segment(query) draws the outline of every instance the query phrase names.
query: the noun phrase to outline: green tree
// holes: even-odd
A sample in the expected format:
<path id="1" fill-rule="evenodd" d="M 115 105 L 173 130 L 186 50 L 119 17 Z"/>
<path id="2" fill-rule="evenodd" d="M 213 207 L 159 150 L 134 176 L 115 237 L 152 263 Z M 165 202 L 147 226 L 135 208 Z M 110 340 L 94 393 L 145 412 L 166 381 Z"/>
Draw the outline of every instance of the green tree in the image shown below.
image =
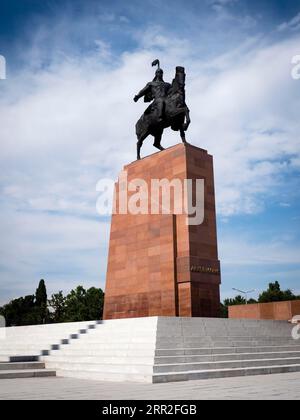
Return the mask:
<path id="1" fill-rule="evenodd" d="M 86 321 L 90 320 L 99 319 L 102 317 L 103 308 L 104 294 L 102 290 L 93 287 L 87 290 L 86 290 L 81 286 L 77 286 L 77 288 L 72 290 L 66 297 L 66 321 L 70 322 L 81 321 Z"/>
<path id="2" fill-rule="evenodd" d="M 69 294 L 67 295 L 66 300 L 66 322 L 74 322 L 81 321 L 85 320 L 87 316 L 86 309 L 86 299 L 85 301 L 86 290 L 81 286 L 77 286 L 76 289 L 71 290 Z"/>
<path id="3" fill-rule="evenodd" d="M 0 311 L 0 314 L 5 317 L 7 326 L 11 326 L 32 325 L 39 323 L 39 313 L 36 309 L 35 300 L 35 295 L 29 295 L 27 296 L 18 298 L 11 301 L 7 304 L 2 307 Z"/>
<path id="4" fill-rule="evenodd" d="M 257 300 L 256 300 L 252 298 L 251 298 L 249 299 L 248 299 L 247 303 L 249 304 L 253 304 L 258 303 Z"/>
<path id="5" fill-rule="evenodd" d="M 92 287 L 86 290 L 81 285 L 73 290 L 65 297 L 61 291 L 55 294 L 52 294 L 51 299 L 47 301 L 47 293 L 44 280 L 41 280 L 35 294 L 15 299 L 0 308 L 0 315 L 5 317 L 7 326 L 32 325 L 50 322 L 69 322 L 94 320 L 102 318 L 104 299 L 104 292 L 99 288 Z M 47 302 L 53 310 L 50 315 L 47 304 Z"/>
<path id="6" fill-rule="evenodd" d="M 36 290 L 35 299 L 36 297 L 36 305 L 38 306 L 47 305 L 47 294 L 45 282 L 42 278 L 39 283 L 38 287 Z"/>
<path id="7" fill-rule="evenodd" d="M 87 290 L 86 295 L 86 301 L 88 312 L 88 320 L 91 320 L 102 319 L 104 302 L 104 292 L 99 288 L 92 287 Z"/>
<path id="8" fill-rule="evenodd" d="M 233 298 L 228 298 L 224 300 L 224 305 L 228 307 L 229 306 L 235 305 L 239 305 L 246 304 L 246 299 L 240 295 L 238 295 Z"/>
<path id="9" fill-rule="evenodd" d="M 53 310 L 53 311 L 50 316 L 51 321 L 55 323 L 63 322 L 65 321 L 66 311 L 66 297 L 64 297 L 63 293 L 64 292 L 60 291 L 58 293 L 54 294 L 52 294 L 51 299 L 47 301 L 49 305 Z"/>
<path id="10" fill-rule="evenodd" d="M 46 323 L 48 319 L 49 315 L 47 305 L 47 294 L 45 282 L 42 278 L 39 283 L 37 290 L 36 288 L 35 300 L 35 304 L 37 308 L 37 310 L 40 316 L 40 323 Z"/>
<path id="11" fill-rule="evenodd" d="M 268 289 L 260 294 L 258 300 L 259 303 L 275 302 L 280 301 L 285 301 L 294 300 L 298 297 L 294 295 L 290 289 L 289 289 L 282 291 L 280 285 L 278 281 L 273 282 L 275 283 L 269 283 Z"/>
<path id="12" fill-rule="evenodd" d="M 228 306 L 227 306 L 223 303 L 221 301 L 220 306 L 220 317 L 223 318 L 228 318 Z"/>

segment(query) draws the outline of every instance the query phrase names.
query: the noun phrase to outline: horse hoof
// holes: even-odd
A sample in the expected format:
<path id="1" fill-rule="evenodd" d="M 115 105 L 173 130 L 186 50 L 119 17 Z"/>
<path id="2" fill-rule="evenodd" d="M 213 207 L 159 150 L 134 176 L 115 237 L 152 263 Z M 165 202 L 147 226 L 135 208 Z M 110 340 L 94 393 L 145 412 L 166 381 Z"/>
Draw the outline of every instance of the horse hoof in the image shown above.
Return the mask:
<path id="1" fill-rule="evenodd" d="M 154 147 L 162 151 L 162 150 L 166 150 L 160 145 L 153 144 Z"/>

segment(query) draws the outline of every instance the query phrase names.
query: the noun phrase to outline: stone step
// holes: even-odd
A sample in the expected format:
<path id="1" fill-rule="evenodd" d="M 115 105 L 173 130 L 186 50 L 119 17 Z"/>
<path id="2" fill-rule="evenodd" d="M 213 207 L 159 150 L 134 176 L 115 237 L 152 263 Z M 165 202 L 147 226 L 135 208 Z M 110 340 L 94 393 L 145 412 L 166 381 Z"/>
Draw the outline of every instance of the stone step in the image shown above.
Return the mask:
<path id="1" fill-rule="evenodd" d="M 294 340 L 291 338 L 287 339 L 273 340 L 272 339 L 256 340 L 214 340 L 199 340 L 195 339 L 191 340 L 171 340 L 167 339 L 163 340 L 159 340 L 157 344 L 160 348 L 177 347 L 191 347 L 195 346 L 204 347 L 223 347 L 227 346 L 234 347 L 257 346 L 263 346 L 290 345 L 294 346 L 299 344 L 298 340 Z"/>
<path id="2" fill-rule="evenodd" d="M 184 334 L 213 335 L 217 333 L 216 335 L 235 335 L 251 333 L 255 334 L 266 333 L 266 332 L 278 334 L 284 333 L 292 329 L 292 324 L 286 323 L 288 324 L 280 325 L 255 326 L 249 327 L 243 326 L 231 326 L 216 328 L 212 327 L 198 326 L 193 326 L 181 325 L 174 327 L 172 325 L 168 325 L 158 326 L 157 333 L 158 331 L 158 335 L 162 335 L 166 332 L 169 332 L 171 334 L 181 334 L 184 330 Z"/>
<path id="3" fill-rule="evenodd" d="M 3 362 L 5 363 L 0 363 L 0 371 L 19 370 L 25 370 L 30 369 L 28 370 L 44 369 L 45 367 L 45 363 L 41 362 L 9 362 L 7 363 Z"/>
<path id="4" fill-rule="evenodd" d="M 41 352 L 37 351 L 23 349 L 22 351 L 21 349 L 17 351 L 16 350 L 12 350 L 9 352 L 0 350 L 0 359 L 12 356 L 25 357 L 39 356 Z"/>
<path id="5" fill-rule="evenodd" d="M 53 340 L 55 341 L 65 337 L 67 337 L 72 334 L 86 334 L 90 334 L 90 330 L 85 329 L 79 330 L 74 329 L 73 331 L 67 331 L 54 334 L 48 333 L 50 334 L 38 334 L 38 331 L 37 333 L 28 335 L 22 339 L 22 342 L 32 342 L 32 340 L 37 338 L 38 337 L 40 341 L 50 342 Z M 6 334 L 5 340 L 7 340 L 13 342 L 19 342 L 21 338 L 17 335 L 13 336 Z"/>
<path id="6" fill-rule="evenodd" d="M 204 348 L 200 347 L 188 348 L 173 348 L 163 349 L 159 348 L 155 350 L 155 356 L 169 356 L 192 355 L 207 355 L 214 354 L 237 353 L 268 352 L 272 351 L 276 352 L 285 351 L 300 351 L 300 345 L 296 346 L 273 346 L 239 347 L 210 347 Z"/>
<path id="7" fill-rule="evenodd" d="M 134 365 L 138 365 L 142 364 L 153 365 L 154 361 L 154 357 L 140 356 L 109 356 L 95 355 L 89 356 L 85 354 L 77 355 L 79 354 L 74 354 L 64 355 L 59 352 L 57 355 L 51 355 L 44 359 L 48 366 L 50 366 L 50 363 L 63 363 L 67 362 L 78 363 L 82 364 L 87 363 L 115 364 L 119 365 L 123 364 Z"/>
<path id="8" fill-rule="evenodd" d="M 24 333 L 29 334 L 35 334 L 36 332 L 45 334 L 49 333 L 50 334 L 56 331 L 60 331 L 67 332 L 87 327 L 90 325 L 95 324 L 95 325 L 99 324 L 99 321 L 82 321 L 78 322 L 54 323 L 49 324 L 29 325 L 25 326 L 7 327 L 7 332 L 12 335 L 14 334 L 19 335 Z"/>
<path id="9" fill-rule="evenodd" d="M 73 361 L 69 361 L 57 362 L 52 360 L 46 363 L 47 369 L 52 369 L 56 371 L 80 371 L 97 372 L 121 374 L 145 374 L 149 375 L 153 374 L 153 364 L 126 364 L 119 363 L 113 364 L 104 364 L 101 360 L 87 363 L 83 362 Z"/>
<path id="10" fill-rule="evenodd" d="M 0 355 L 0 363 L 13 362 L 34 362 L 39 361 L 40 357 L 39 355 L 34 355 L 30 354 L 32 355 L 21 355 L 17 356 L 5 355 Z"/>
<path id="11" fill-rule="evenodd" d="M 275 340 L 273 341 L 279 340 L 292 339 L 292 333 L 290 332 L 284 335 L 272 335 L 267 333 L 263 335 L 253 334 L 242 335 L 238 335 L 230 336 L 231 335 L 224 336 L 224 333 L 217 335 L 209 335 L 204 334 L 200 335 L 192 335 L 188 334 L 180 335 L 174 335 L 167 333 L 162 336 L 157 336 L 157 341 L 166 340 L 185 340 L 183 341 L 190 340 L 205 340 L 216 341 L 220 340 L 239 341 L 244 341 L 253 339 L 256 340 Z"/>
<path id="12" fill-rule="evenodd" d="M 261 332 L 251 331 L 243 331 L 245 332 L 237 331 L 232 331 L 231 333 L 227 333 L 227 331 L 221 331 L 217 332 L 211 331 L 207 331 L 203 332 L 199 331 L 184 331 L 184 333 L 180 332 L 174 332 L 166 330 L 164 333 L 157 333 L 157 338 L 163 338 L 167 336 L 172 337 L 209 337 L 216 338 L 220 337 L 227 338 L 237 338 L 244 337 L 242 338 L 253 337 L 262 337 L 260 338 L 269 337 L 278 337 L 278 338 L 290 336 L 292 328 L 284 331 L 276 331 L 272 332 L 268 331 Z"/>
<path id="13" fill-rule="evenodd" d="M 118 373 L 110 372 L 89 371 L 83 370 L 70 370 L 63 369 L 65 370 L 56 370 L 56 376 L 63 377 L 68 377 L 72 378 L 94 380 L 98 381 L 121 382 L 129 382 L 127 381 L 135 382 L 152 383 L 153 374 L 134 373 L 130 373 L 116 372 Z"/>
<path id="14" fill-rule="evenodd" d="M 108 342 L 104 343 L 92 343 L 81 340 L 72 343 L 70 347 L 72 346 L 72 351 L 76 349 L 98 350 L 98 349 L 109 351 L 120 350 L 124 351 L 129 350 L 150 351 L 154 351 L 155 347 L 155 342 L 149 343 L 112 343 Z M 69 346 L 63 346 L 61 351 L 69 348 Z"/>
<path id="15" fill-rule="evenodd" d="M 45 344 L 41 343 L 35 344 L 28 344 L 24 343 L 24 344 L 19 343 L 15 345 L 5 346 L 1 346 L 0 353 L 1 354 L 8 351 L 9 352 L 15 351 L 13 352 L 19 352 L 23 350 L 24 349 L 26 349 L 26 352 L 31 352 L 29 351 L 35 350 L 39 351 L 42 349 L 49 349 L 53 346 L 61 345 L 59 343 L 55 343 L 49 344 L 50 343 Z"/>
<path id="16" fill-rule="evenodd" d="M 184 363 L 166 364 L 154 365 L 154 372 L 157 373 L 172 372 L 191 371 L 195 370 L 228 369 L 254 367 L 280 365 L 287 365 L 300 364 L 300 358 L 288 358 L 266 359 L 237 360 L 214 361 L 210 362 Z"/>
<path id="17" fill-rule="evenodd" d="M 178 373 L 170 372 L 172 373 L 157 373 L 153 375 L 153 383 L 174 382 L 178 381 L 197 380 L 202 379 L 221 378 L 230 377 L 247 376 L 254 375 L 275 374 L 293 372 L 300 372 L 300 364 L 296 364 L 294 365 L 290 365 L 250 367 L 243 368 L 229 369 L 204 370 L 198 371 L 185 371 Z"/>
<path id="18" fill-rule="evenodd" d="M 94 380 L 118 382 L 134 381 L 135 382 L 151 382 L 156 383 L 181 381 L 203 379 L 232 377 L 253 375 L 274 374 L 300 371 L 300 363 L 299 365 L 275 366 L 265 366 L 250 368 L 223 369 L 198 371 L 186 371 L 178 373 L 159 373 L 151 374 L 120 372 L 105 372 L 93 370 L 73 370 L 61 369 L 56 372 L 57 376 Z"/>
<path id="19" fill-rule="evenodd" d="M 45 369 L 35 369 L 29 370 L 31 369 L 20 370 L 16 369 L 18 370 L 0 370 L 0 380 L 3 379 L 9 379 L 24 378 L 41 377 L 45 377 L 56 376 L 56 374 L 55 370 Z"/>
<path id="20" fill-rule="evenodd" d="M 291 324 L 288 327 L 283 329 L 277 328 L 273 330 L 271 329 L 237 329 L 235 328 L 231 330 L 221 329 L 214 330 L 212 329 L 184 329 L 183 336 L 221 336 L 227 337 L 242 336 L 279 336 L 288 336 L 293 328 Z M 158 337 L 162 337 L 166 334 L 170 336 L 178 336 L 182 335 L 182 329 L 176 329 L 166 328 L 166 329 L 158 331 L 157 334 Z"/>
<path id="21" fill-rule="evenodd" d="M 233 340 L 228 338 L 222 339 L 198 338 L 172 339 L 168 338 L 157 340 L 157 344 L 160 346 L 164 346 L 172 344 L 180 345 L 184 344 L 191 345 L 195 344 L 204 345 L 210 344 L 215 346 L 223 344 L 238 345 L 256 345 L 260 344 L 271 345 L 289 344 L 296 345 L 300 345 L 300 341 L 294 339 L 290 337 L 286 338 L 281 338 L 277 339 L 271 338 L 266 338 L 262 339 L 256 338 L 252 338 Z M 151 338 L 137 338 L 131 341 L 124 337 L 124 339 L 117 337 L 116 338 L 110 337 L 105 338 L 98 336 L 89 336 L 88 338 L 86 337 L 81 338 L 80 342 L 84 343 L 87 341 L 92 344 L 104 345 L 109 344 L 127 345 L 130 344 L 147 344 L 152 342 Z"/>
<path id="22" fill-rule="evenodd" d="M 241 322 L 232 322 L 232 320 L 226 319 L 227 322 L 219 322 L 221 319 L 211 318 L 210 319 L 211 322 L 207 322 L 206 320 L 199 318 L 191 320 L 184 319 L 176 320 L 180 322 L 174 323 L 171 316 L 170 322 L 166 321 L 165 317 L 160 317 L 159 315 L 158 319 L 159 323 L 157 329 L 159 333 L 167 329 L 171 331 L 177 331 L 183 328 L 187 331 L 191 330 L 195 331 L 199 330 L 200 331 L 219 331 L 223 330 L 227 331 L 242 330 L 272 330 L 270 331 L 288 329 L 291 325 L 289 322 L 285 321 L 282 322 L 266 320 L 259 320 L 255 323 L 251 322 L 251 320 L 244 320 Z M 104 322 L 104 326 L 106 326 L 108 322 Z M 137 324 L 135 327 L 138 328 Z"/>
<path id="23" fill-rule="evenodd" d="M 216 339 L 228 339 L 232 340 L 237 339 L 237 340 L 242 339 L 266 339 L 270 338 L 277 339 L 291 338 L 291 331 L 286 332 L 285 335 L 279 334 L 273 334 L 266 333 L 263 335 L 255 334 L 251 333 L 247 334 L 242 334 L 234 333 L 236 334 L 227 335 L 223 332 L 219 334 L 204 334 L 198 333 L 190 334 L 186 332 L 184 334 L 173 334 L 167 331 L 162 335 L 157 334 L 158 340 L 166 338 L 173 339 L 179 338 L 188 339 L 199 339 L 203 338 L 215 340 Z"/>
<path id="24" fill-rule="evenodd" d="M 108 343 L 113 344 L 145 344 L 152 343 L 153 341 L 153 335 L 142 335 L 134 337 L 132 337 L 129 341 L 128 336 L 120 337 L 122 336 L 110 336 L 104 337 L 101 335 L 90 335 L 90 333 L 88 337 L 81 337 L 81 341 L 84 343 L 87 339 L 89 343 L 100 344 L 104 344 Z"/>
<path id="25" fill-rule="evenodd" d="M 79 357 L 83 356 L 90 357 L 97 357 L 101 358 L 110 357 L 150 357 L 154 358 L 154 349 L 124 349 L 124 350 L 116 348 L 114 349 L 103 349 L 98 347 L 94 349 L 87 347 L 82 347 L 74 348 L 73 346 L 69 347 L 67 346 L 57 352 L 51 352 L 49 356 L 45 356 L 45 360 L 49 360 L 49 358 L 61 356 L 66 357 Z"/>
<path id="26" fill-rule="evenodd" d="M 237 360 L 267 359 L 270 359 L 298 357 L 300 358 L 300 351 L 297 352 L 289 351 L 287 352 L 264 352 L 259 353 L 255 352 L 251 353 L 230 353 L 224 354 L 202 355 L 178 356 L 159 356 L 154 358 L 155 365 L 166 364 L 183 363 L 208 362 L 216 361 Z"/>

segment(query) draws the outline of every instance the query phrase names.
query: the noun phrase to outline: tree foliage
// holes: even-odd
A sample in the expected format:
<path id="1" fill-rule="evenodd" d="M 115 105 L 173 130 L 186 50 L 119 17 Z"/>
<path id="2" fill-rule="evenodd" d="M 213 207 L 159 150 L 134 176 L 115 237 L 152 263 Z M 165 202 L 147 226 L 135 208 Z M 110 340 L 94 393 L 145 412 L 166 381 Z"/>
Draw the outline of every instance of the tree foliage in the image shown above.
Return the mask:
<path id="1" fill-rule="evenodd" d="M 104 294 L 102 290 L 92 287 L 86 290 L 81 286 L 77 286 L 77 288 L 73 290 L 67 295 L 66 300 L 66 305 L 65 320 L 68 322 L 73 322 L 78 321 L 99 319 L 102 318 L 103 307 L 104 299 Z"/>
<path id="2" fill-rule="evenodd" d="M 104 299 L 104 294 L 102 290 L 103 289 L 92 287 L 86 290 L 81 285 L 72 290 L 65 298 L 61 290 L 58 294 L 53 294 L 48 303 L 52 310 L 51 317 L 54 322 L 73 322 L 94 320 L 102 318 Z"/>
<path id="3" fill-rule="evenodd" d="M 50 319 L 55 323 L 61 322 L 65 319 L 66 305 L 66 297 L 63 296 L 63 292 L 59 291 L 58 293 L 52 295 L 50 300 L 48 300 L 49 307 L 52 308 L 52 312 L 50 312 Z"/>
<path id="4" fill-rule="evenodd" d="M 47 294 L 45 282 L 42 278 L 39 283 L 38 287 L 36 290 L 35 298 L 35 302 L 37 306 L 47 305 Z"/>
<path id="5" fill-rule="evenodd" d="M 37 290 L 36 288 L 35 301 L 36 311 L 38 312 L 39 316 L 39 322 L 37 323 L 46 323 L 49 317 L 49 312 L 47 306 L 47 294 L 45 282 L 42 278 L 39 283 Z"/>
<path id="6" fill-rule="evenodd" d="M 7 326 L 33 325 L 45 323 L 50 323 L 69 322 L 94 320 L 102 318 L 104 299 L 103 289 L 92 287 L 86 290 L 81 286 L 77 287 L 64 297 L 62 290 L 52 295 L 47 301 L 47 292 L 44 280 L 41 280 L 36 290 L 36 294 L 18 298 L 13 300 L 7 304 L 0 308 L 0 315 L 5 317 Z"/>
<path id="7" fill-rule="evenodd" d="M 33 325 L 39 323 L 40 317 L 39 311 L 35 304 L 35 295 L 29 295 L 27 296 L 18 298 L 13 300 L 9 303 L 0 308 L 0 314 L 5 317 L 7 327 L 8 326 Z"/>
<path id="8" fill-rule="evenodd" d="M 288 301 L 297 299 L 297 295 L 296 297 L 289 288 L 283 291 L 281 290 L 280 285 L 278 281 L 273 282 L 275 283 L 269 283 L 268 289 L 260 294 L 258 300 L 259 303 L 275 302 L 280 301 Z"/>
<path id="9" fill-rule="evenodd" d="M 246 299 L 240 295 L 237 295 L 237 296 L 233 298 L 229 298 L 224 300 L 224 305 L 226 306 L 239 305 L 246 304 Z"/>

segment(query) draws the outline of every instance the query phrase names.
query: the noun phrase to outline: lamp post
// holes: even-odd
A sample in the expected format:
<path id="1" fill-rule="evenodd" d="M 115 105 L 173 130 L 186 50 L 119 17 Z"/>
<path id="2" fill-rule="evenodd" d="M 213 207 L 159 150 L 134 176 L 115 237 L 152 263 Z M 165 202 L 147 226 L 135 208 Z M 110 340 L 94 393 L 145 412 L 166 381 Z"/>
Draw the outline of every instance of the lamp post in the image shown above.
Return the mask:
<path id="1" fill-rule="evenodd" d="M 254 289 L 246 291 L 240 290 L 241 289 L 232 288 L 232 289 L 241 293 L 245 295 L 246 305 L 247 303 L 247 298 L 249 293 L 252 293 L 256 291 L 256 289 Z"/>

